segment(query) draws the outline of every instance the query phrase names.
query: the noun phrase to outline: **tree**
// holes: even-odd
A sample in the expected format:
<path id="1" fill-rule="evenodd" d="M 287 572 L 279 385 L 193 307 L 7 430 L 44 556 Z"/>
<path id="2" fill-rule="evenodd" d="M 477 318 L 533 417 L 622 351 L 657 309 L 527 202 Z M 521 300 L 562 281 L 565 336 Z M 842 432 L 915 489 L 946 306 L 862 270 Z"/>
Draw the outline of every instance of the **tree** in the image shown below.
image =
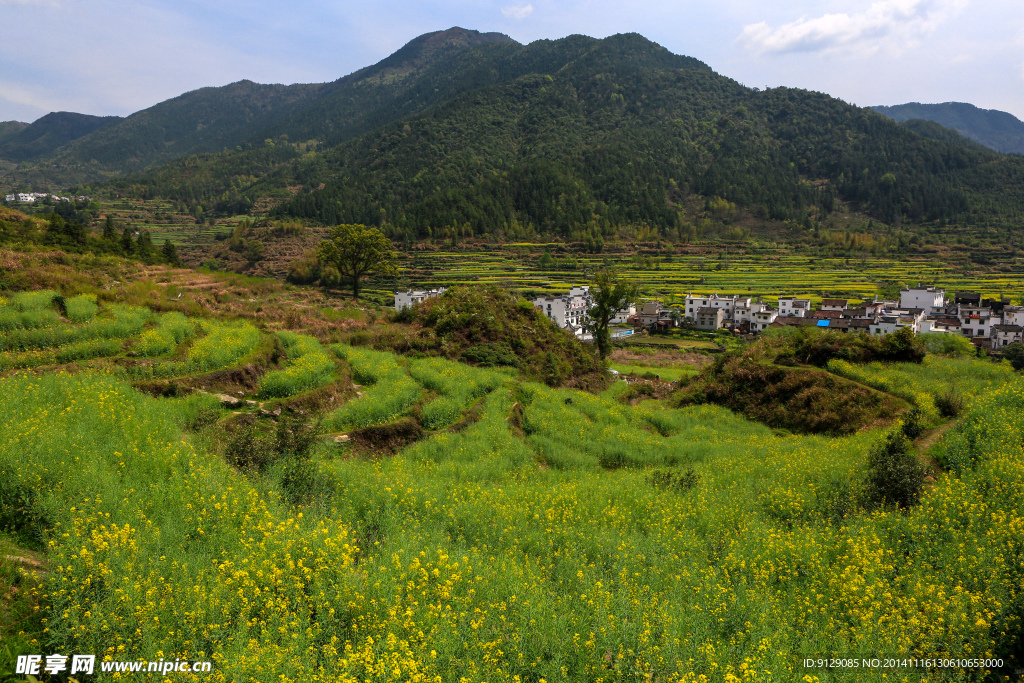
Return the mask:
<path id="1" fill-rule="evenodd" d="M 616 274 L 606 271 L 600 271 L 596 276 L 592 293 L 593 301 L 587 312 L 584 324 L 585 329 L 593 334 L 601 358 L 604 359 L 610 352 L 610 342 L 609 323 L 621 310 L 635 303 L 639 295 L 639 289 L 637 285 L 619 278 Z"/>
<path id="2" fill-rule="evenodd" d="M 163 257 L 171 266 L 181 266 L 180 258 L 175 245 L 168 239 L 164 243 L 162 250 Z"/>
<path id="3" fill-rule="evenodd" d="M 1013 368 L 1018 371 L 1024 370 L 1024 343 L 1016 342 L 1006 346 L 1003 350 L 1003 358 L 1010 362 Z"/>
<path id="4" fill-rule="evenodd" d="M 105 241 L 111 242 L 115 242 L 117 238 L 115 226 L 112 217 L 108 214 L 106 218 L 103 230 L 102 237 Z"/>
<path id="5" fill-rule="evenodd" d="M 321 242 L 317 249 L 317 254 L 324 265 L 334 267 L 342 278 L 350 282 L 353 292 L 353 299 L 358 300 L 360 281 L 365 277 L 372 275 L 392 275 L 396 273 L 396 254 L 392 249 L 391 241 L 378 229 L 360 224 L 342 224 L 331 228 L 329 238 Z"/>
<path id="6" fill-rule="evenodd" d="M 121 250 L 124 255 L 128 256 L 132 254 L 134 250 L 134 244 L 132 232 L 126 224 L 122 229 L 121 244 Z"/>

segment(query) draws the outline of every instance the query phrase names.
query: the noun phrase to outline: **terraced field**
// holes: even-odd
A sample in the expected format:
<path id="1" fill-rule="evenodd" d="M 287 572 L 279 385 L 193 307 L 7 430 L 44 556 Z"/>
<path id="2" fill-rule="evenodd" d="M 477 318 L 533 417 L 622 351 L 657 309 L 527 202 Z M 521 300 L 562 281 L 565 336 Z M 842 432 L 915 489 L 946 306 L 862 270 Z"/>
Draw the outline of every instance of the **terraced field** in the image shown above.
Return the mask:
<path id="1" fill-rule="evenodd" d="M 797 255 L 780 248 L 753 255 L 682 255 L 639 257 L 628 255 L 572 255 L 578 266 L 573 270 L 545 270 L 538 267 L 539 245 L 531 245 L 521 257 L 508 250 L 492 252 L 417 252 L 402 259 L 407 277 L 418 286 L 446 286 L 465 283 L 497 283 L 529 292 L 550 293 L 567 291 L 570 285 L 587 282 L 597 269 L 605 267 L 620 271 L 641 284 L 651 296 L 661 297 L 667 302 L 681 303 L 687 292 L 693 292 L 763 296 L 770 299 L 785 294 L 806 297 L 819 302 L 821 298 L 839 296 L 857 299 L 872 298 L 884 283 L 935 284 L 949 289 L 981 292 L 987 296 L 1024 296 L 1024 262 L 1011 258 L 997 267 L 1001 272 L 975 268 L 965 271 L 963 266 L 925 258 L 898 260 L 887 258 L 817 258 Z"/>
<path id="2" fill-rule="evenodd" d="M 985 378 L 961 427 L 942 444 L 960 474 L 943 474 L 910 510 L 864 510 L 856 495 L 884 429 L 838 438 L 782 435 L 711 405 L 669 410 L 662 402 L 622 403 L 623 381 L 600 395 L 524 382 L 509 371 L 475 368 L 437 358 L 415 358 L 284 335 L 291 359 L 259 391 L 309 387 L 324 379 L 316 369 L 328 350 L 343 360 L 360 393 L 323 413 L 324 421 L 352 438 L 296 451 L 299 423 L 283 420 L 269 443 L 206 395 L 155 399 L 139 394 L 115 373 L 12 375 L 0 379 L 0 516 L 20 544 L 38 544 L 51 571 L 38 588 L 44 610 L 55 617 L 39 650 L 93 652 L 103 657 L 213 659 L 212 681 L 666 681 L 881 681 L 894 672 L 805 666 L 804 659 L 841 653 L 859 660 L 887 653 L 913 658 L 992 659 L 1009 663 L 1014 655 L 1006 634 L 1019 634 L 1024 510 L 1019 498 L 1023 391 L 1020 378 L 1003 367 L 954 360 L 857 370 L 864 380 L 924 395 L 938 371 Z M 922 666 L 896 672 L 915 681 L 984 680 L 996 665 Z M 415 422 L 425 428 L 388 458 L 355 445 Z M 165 358 L 187 358 L 198 342 L 219 332 L 245 339 L 235 323 L 206 321 Z M 212 451 L 223 420 L 236 423 L 224 459 Z M 146 330 L 181 330 L 181 318 L 148 320 Z M 652 350 L 651 366 L 673 363 L 672 351 Z M 122 340 L 127 352 L 142 336 Z M 101 303 L 95 320 L 111 315 Z"/>

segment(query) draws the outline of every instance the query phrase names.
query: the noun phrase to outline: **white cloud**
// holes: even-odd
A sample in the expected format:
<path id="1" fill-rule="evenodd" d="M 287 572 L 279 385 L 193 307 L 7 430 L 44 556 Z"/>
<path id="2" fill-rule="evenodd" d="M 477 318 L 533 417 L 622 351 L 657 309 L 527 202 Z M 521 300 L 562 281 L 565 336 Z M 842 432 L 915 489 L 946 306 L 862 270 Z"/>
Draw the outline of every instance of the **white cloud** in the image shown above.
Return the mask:
<path id="1" fill-rule="evenodd" d="M 795 21 L 772 28 L 765 21 L 745 26 L 736 41 L 757 53 L 777 54 L 795 52 L 821 52 L 853 48 L 871 54 L 884 44 L 898 51 L 902 48 L 914 45 L 920 37 L 933 31 L 942 23 L 965 6 L 969 0 L 879 0 L 860 13 L 834 13 L 812 18 L 802 17 Z"/>
<path id="2" fill-rule="evenodd" d="M 506 17 L 520 20 L 525 18 L 533 12 L 533 7 L 531 3 L 523 6 L 506 6 L 501 9 L 502 14 Z"/>

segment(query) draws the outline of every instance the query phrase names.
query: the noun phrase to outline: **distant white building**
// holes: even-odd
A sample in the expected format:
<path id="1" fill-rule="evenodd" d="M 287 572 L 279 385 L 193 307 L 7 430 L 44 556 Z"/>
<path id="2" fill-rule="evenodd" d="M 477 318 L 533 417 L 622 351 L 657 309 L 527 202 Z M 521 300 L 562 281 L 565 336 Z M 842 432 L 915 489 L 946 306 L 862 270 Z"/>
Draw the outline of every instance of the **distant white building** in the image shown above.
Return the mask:
<path id="1" fill-rule="evenodd" d="M 618 311 L 614 317 L 610 320 L 610 324 L 615 325 L 621 325 L 628 324 L 636 315 L 637 311 L 636 306 L 631 304 L 627 307 Z"/>
<path id="2" fill-rule="evenodd" d="M 395 292 L 395 309 L 399 311 L 430 298 L 442 295 L 446 289 L 442 287 L 438 289 L 424 290 L 410 290 L 403 292 Z"/>
<path id="3" fill-rule="evenodd" d="M 1003 323 L 1001 317 L 993 317 L 990 307 L 972 306 L 961 306 L 959 315 L 962 325 L 962 332 L 964 336 L 971 337 L 991 337 L 991 325 Z"/>
<path id="4" fill-rule="evenodd" d="M 807 317 L 811 309 L 811 301 L 808 299 L 802 299 L 790 296 L 779 297 L 779 315 L 783 317 Z"/>
<path id="5" fill-rule="evenodd" d="M 733 323 L 738 326 L 744 323 L 751 324 L 754 322 L 754 316 L 769 308 L 767 305 L 759 301 L 754 302 L 746 299 L 744 303 L 737 303 L 734 312 Z"/>
<path id="6" fill-rule="evenodd" d="M 751 301 L 750 297 L 728 296 L 719 296 L 716 292 L 709 296 L 695 295 L 691 293 L 687 294 L 685 301 L 684 316 L 695 321 L 700 308 L 707 307 L 722 309 L 723 315 L 723 322 L 729 322 L 734 320 L 737 306 L 744 307 L 749 306 Z"/>
<path id="7" fill-rule="evenodd" d="M 548 297 L 539 297 L 533 300 L 534 306 L 539 309 L 560 328 L 568 329 L 578 338 L 582 340 L 589 340 L 593 337 L 583 329 L 587 311 L 590 307 L 592 299 L 588 286 L 573 286 L 567 294 Z"/>
<path id="8" fill-rule="evenodd" d="M 845 311 L 848 307 L 848 300 L 844 299 L 823 299 L 822 301 L 820 310 L 825 311 Z"/>
<path id="9" fill-rule="evenodd" d="M 1005 306 L 1003 310 L 1002 321 L 1003 325 L 1017 325 L 1024 326 L 1024 307 L 1018 306 Z"/>
<path id="10" fill-rule="evenodd" d="M 766 307 L 760 311 L 752 314 L 751 331 L 762 331 L 766 329 L 778 318 L 779 314 L 778 310 Z"/>
<path id="11" fill-rule="evenodd" d="M 925 286 L 919 286 L 901 290 L 900 295 L 900 308 L 917 308 L 924 309 L 928 315 L 945 306 L 945 290 L 940 288 Z"/>
<path id="12" fill-rule="evenodd" d="M 7 194 L 5 197 L 5 201 L 9 203 L 16 201 L 18 195 L 14 194 Z"/>
<path id="13" fill-rule="evenodd" d="M 998 324 L 992 327 L 991 345 L 993 349 L 1001 349 L 1010 344 L 1022 341 L 1022 334 L 1024 334 L 1024 327 L 1017 325 Z"/>

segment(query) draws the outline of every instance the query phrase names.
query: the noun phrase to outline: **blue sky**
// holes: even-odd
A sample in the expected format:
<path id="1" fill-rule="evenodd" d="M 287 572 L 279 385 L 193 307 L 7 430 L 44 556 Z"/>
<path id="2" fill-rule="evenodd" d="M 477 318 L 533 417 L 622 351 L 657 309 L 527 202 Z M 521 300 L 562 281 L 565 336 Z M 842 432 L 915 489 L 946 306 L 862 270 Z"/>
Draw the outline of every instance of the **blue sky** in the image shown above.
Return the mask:
<path id="1" fill-rule="evenodd" d="M 1024 120 L 1024 7 L 1019 0 L 797 0 L 783 3 L 751 0 L 562 0 L 330 1 L 206 0 L 0 0 L 0 120 L 31 121 L 50 111 L 65 110 L 97 115 L 126 115 L 192 89 L 243 80 L 284 83 L 330 81 L 383 58 L 419 34 L 453 26 L 506 33 L 522 43 L 579 33 L 601 38 L 619 32 L 637 32 L 675 52 L 699 58 L 718 72 L 749 86 L 766 87 L 783 85 L 821 91 L 859 105 L 960 101 L 1010 112 Z"/>

